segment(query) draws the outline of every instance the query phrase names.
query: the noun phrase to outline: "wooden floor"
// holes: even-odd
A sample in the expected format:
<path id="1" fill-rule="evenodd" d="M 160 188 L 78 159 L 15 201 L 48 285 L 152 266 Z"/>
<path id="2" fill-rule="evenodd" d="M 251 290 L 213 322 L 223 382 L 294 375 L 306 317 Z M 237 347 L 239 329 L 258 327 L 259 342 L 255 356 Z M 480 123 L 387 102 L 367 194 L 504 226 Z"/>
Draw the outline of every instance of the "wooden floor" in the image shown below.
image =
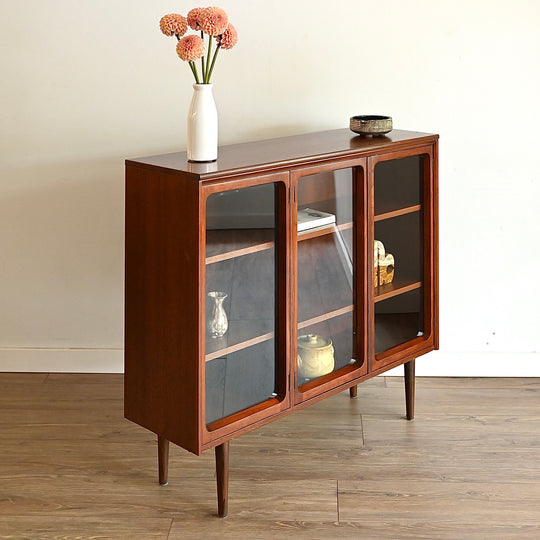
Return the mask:
<path id="1" fill-rule="evenodd" d="M 157 484 L 156 436 L 123 419 L 122 375 L 0 374 L 0 539 L 175 539 L 402 539 L 540 539 L 540 379 L 417 379 L 416 421 L 404 421 L 403 383 L 399 378 L 378 378 L 359 386 L 359 399 L 351 400 L 345 392 L 231 442 L 229 518 L 217 519 L 213 451 L 198 458 L 172 445 L 168 487 Z"/>

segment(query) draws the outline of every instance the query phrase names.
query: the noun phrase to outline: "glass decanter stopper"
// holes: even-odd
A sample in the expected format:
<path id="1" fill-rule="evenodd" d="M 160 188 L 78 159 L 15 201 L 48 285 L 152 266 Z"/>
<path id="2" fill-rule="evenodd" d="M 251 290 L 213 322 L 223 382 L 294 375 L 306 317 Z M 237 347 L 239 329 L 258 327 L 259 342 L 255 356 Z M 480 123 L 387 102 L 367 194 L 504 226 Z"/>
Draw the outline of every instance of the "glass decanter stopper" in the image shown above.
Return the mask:
<path id="1" fill-rule="evenodd" d="M 214 300 L 214 304 L 211 313 L 211 318 L 208 323 L 208 330 L 210 333 L 211 337 L 216 338 L 222 337 L 227 331 L 228 327 L 228 320 L 223 306 L 223 302 L 228 295 L 225 292 L 217 291 L 208 292 L 208 296 Z"/>

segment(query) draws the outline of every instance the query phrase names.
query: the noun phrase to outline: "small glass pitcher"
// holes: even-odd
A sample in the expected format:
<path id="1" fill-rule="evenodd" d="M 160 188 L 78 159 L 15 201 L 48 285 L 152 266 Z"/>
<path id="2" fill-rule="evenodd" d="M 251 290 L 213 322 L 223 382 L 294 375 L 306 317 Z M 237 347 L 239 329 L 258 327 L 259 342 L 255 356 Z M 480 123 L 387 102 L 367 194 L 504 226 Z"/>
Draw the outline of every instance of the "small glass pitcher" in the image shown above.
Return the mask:
<path id="1" fill-rule="evenodd" d="M 223 302 L 228 295 L 224 292 L 220 291 L 213 291 L 208 293 L 208 296 L 214 300 L 214 304 L 211 313 L 211 318 L 208 323 L 208 330 L 212 338 L 219 338 L 224 336 L 228 328 L 228 320 L 223 306 Z"/>

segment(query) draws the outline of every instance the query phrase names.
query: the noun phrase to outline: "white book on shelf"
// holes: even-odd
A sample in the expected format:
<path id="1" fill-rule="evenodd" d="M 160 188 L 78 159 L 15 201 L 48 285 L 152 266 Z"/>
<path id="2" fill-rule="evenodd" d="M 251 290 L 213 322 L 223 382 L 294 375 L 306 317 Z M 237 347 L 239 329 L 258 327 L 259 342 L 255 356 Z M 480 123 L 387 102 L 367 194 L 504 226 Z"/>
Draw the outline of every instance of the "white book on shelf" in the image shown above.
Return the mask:
<path id="1" fill-rule="evenodd" d="M 310 229 L 324 226 L 334 224 L 336 220 L 335 215 L 321 211 L 308 208 L 306 208 L 297 211 L 297 228 L 298 232 Z"/>

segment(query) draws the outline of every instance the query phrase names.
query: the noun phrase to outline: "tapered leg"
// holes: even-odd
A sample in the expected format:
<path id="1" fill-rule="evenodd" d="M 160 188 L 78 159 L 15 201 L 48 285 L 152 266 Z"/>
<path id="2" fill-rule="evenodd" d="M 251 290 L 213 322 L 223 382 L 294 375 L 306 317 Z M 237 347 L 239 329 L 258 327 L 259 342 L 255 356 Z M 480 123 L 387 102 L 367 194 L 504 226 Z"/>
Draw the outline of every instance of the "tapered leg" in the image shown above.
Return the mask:
<path id="1" fill-rule="evenodd" d="M 224 443 L 215 447 L 216 474 L 217 482 L 218 515 L 222 518 L 227 517 L 228 513 L 228 488 L 229 466 L 229 442 Z"/>
<path id="2" fill-rule="evenodd" d="M 162 485 L 168 485 L 168 471 L 169 449 L 169 441 L 163 437 L 158 435 L 158 459 L 159 483 Z"/>
<path id="3" fill-rule="evenodd" d="M 350 393 L 350 398 L 357 398 L 358 396 L 358 385 L 353 385 L 355 386 L 350 387 L 349 391 Z"/>
<path id="4" fill-rule="evenodd" d="M 415 387 L 415 361 L 414 359 L 404 364 L 404 379 L 405 387 L 406 409 L 406 416 L 408 420 L 412 420 L 414 417 Z"/>

